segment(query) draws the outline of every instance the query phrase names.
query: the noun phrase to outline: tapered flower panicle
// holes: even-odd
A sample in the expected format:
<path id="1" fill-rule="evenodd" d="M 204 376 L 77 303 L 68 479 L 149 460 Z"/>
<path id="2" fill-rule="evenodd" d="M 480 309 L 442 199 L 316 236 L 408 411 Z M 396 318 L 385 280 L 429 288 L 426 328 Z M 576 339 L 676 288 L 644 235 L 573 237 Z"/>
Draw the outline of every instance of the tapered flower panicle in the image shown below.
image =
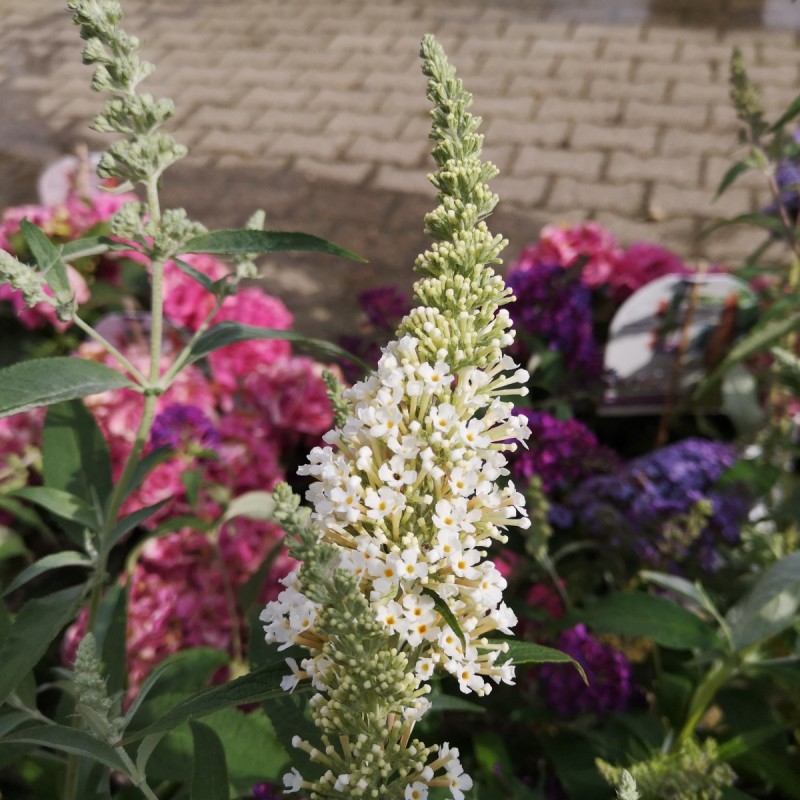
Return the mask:
<path id="1" fill-rule="evenodd" d="M 261 614 L 268 642 L 306 647 L 309 656 L 298 663 L 292 658 L 284 689 L 309 679 L 317 693 L 310 702 L 323 745 L 294 742 L 326 770 L 320 779 L 305 779 L 295 770 L 284 778 L 288 789 L 306 792 L 311 798 L 426 799 L 429 786 L 447 786 L 456 800 L 473 784 L 461 767 L 457 751 L 447 745 L 428 747 L 411 737 L 415 723 L 428 708 L 428 680 L 437 669 L 452 674 L 462 692 L 486 695 L 494 683 L 514 683 L 514 668 L 503 655 L 508 645 L 488 636 L 496 631 L 509 634 L 517 619 L 501 599 L 505 581 L 486 553 L 493 540 L 504 542 L 507 526 L 529 526 L 522 498 L 511 482 L 497 483 L 508 475 L 505 453 L 529 435 L 525 417 L 513 414 L 505 395 L 522 394 L 528 377 L 501 350 L 513 341 L 510 318 L 502 307 L 512 299 L 502 280 L 487 264 L 497 263 L 505 241 L 489 232 L 484 220 L 498 201 L 485 183 L 497 170 L 479 160 L 482 137 L 476 133 L 478 121 L 466 111 L 471 101 L 436 41 L 427 36 L 421 45 L 429 97 L 434 103 L 432 136 L 438 169 L 431 177 L 441 205 L 426 217 L 426 229 L 437 241 L 415 264 L 424 277 L 414 286 L 418 306 L 402 320 L 395 340 L 385 348 L 375 373 L 346 391 L 340 421 L 299 472 L 314 479 L 306 496 L 314 510 L 302 510 L 285 488 L 276 493 L 277 516 L 295 542 L 293 553 L 304 565 L 285 580 L 286 590 Z"/>

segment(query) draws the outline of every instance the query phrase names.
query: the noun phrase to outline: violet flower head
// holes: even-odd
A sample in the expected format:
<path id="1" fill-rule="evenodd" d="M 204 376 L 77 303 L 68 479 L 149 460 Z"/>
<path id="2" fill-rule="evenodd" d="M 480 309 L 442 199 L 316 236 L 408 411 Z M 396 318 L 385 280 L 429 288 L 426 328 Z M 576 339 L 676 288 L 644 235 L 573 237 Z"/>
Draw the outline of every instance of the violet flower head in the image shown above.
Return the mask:
<path id="1" fill-rule="evenodd" d="M 749 498 L 738 488 L 715 488 L 716 482 L 737 458 L 733 448 L 723 443 L 691 438 L 635 459 L 616 474 L 589 477 L 567 498 L 566 505 L 590 533 L 630 547 L 648 565 L 677 571 L 686 559 L 697 558 L 702 569 L 713 570 L 721 566 L 719 544 L 737 544 L 749 507 Z M 670 536 L 670 525 L 689 513 L 699 501 L 710 501 L 711 513 L 706 525 L 692 542 Z"/>
<path id="2" fill-rule="evenodd" d="M 627 709 L 633 696 L 632 669 L 630 663 L 622 653 L 597 640 L 589 633 L 584 625 L 578 625 L 561 633 L 556 646 L 582 665 L 589 679 L 589 686 L 585 684 L 577 671 L 572 665 L 555 663 L 543 664 L 537 672 L 548 706 L 562 718 L 571 719 L 582 713 L 590 712 L 600 715 L 614 711 L 623 711 Z"/>
<path id="3" fill-rule="evenodd" d="M 528 450 L 520 449 L 510 457 L 512 474 L 515 483 L 524 486 L 535 476 L 541 480 L 543 492 L 548 496 L 557 490 L 562 490 L 593 473 L 613 469 L 620 463 L 615 453 L 601 445 L 592 431 L 576 419 L 561 420 L 547 413 L 525 409 L 517 409 L 517 413 L 525 414 L 531 433 Z"/>
<path id="4" fill-rule="evenodd" d="M 530 337 L 540 339 L 546 347 L 562 356 L 565 369 L 573 378 L 574 384 L 584 387 L 599 380 L 603 370 L 602 354 L 594 338 L 592 322 L 591 289 L 580 277 L 556 264 L 532 263 L 527 269 L 511 271 L 508 282 L 517 300 L 508 306 L 509 313 L 520 335 L 517 348 L 524 347 L 523 342 Z"/>
<path id="5" fill-rule="evenodd" d="M 220 435 L 211 421 L 201 409 L 192 405 L 176 403 L 168 406 L 154 419 L 151 435 L 152 448 L 168 447 L 176 451 L 216 450 L 220 443 Z"/>
<path id="6" fill-rule="evenodd" d="M 368 289 L 358 294 L 357 298 L 359 306 L 364 312 L 369 323 L 374 327 L 393 333 L 401 320 L 410 310 L 410 298 L 395 285 L 391 284 Z"/>

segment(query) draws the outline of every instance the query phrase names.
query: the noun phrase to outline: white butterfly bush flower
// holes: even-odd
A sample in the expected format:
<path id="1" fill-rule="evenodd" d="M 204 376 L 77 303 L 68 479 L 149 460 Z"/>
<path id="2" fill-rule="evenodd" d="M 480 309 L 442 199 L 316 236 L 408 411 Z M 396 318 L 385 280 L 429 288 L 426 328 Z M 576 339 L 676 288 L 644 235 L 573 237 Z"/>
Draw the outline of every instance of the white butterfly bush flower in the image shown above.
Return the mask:
<path id="1" fill-rule="evenodd" d="M 487 695 L 496 683 L 514 683 L 514 666 L 504 657 L 507 645 L 491 634 L 511 634 L 517 618 L 502 599 L 506 581 L 486 553 L 493 542 L 504 543 L 509 526 L 528 527 L 523 498 L 509 480 L 505 454 L 530 434 L 523 417 L 514 414 L 508 395 L 523 394 L 528 375 L 501 351 L 514 340 L 509 316 L 501 306 L 511 301 L 510 292 L 491 267 L 507 242 L 490 234 L 484 221 L 498 202 L 485 183 L 497 170 L 478 159 L 483 138 L 475 132 L 479 121 L 466 111 L 471 101 L 436 41 L 426 36 L 421 47 L 430 100 L 434 103 L 432 136 L 438 169 L 432 177 L 441 205 L 426 217 L 426 229 L 438 241 L 417 260 L 416 268 L 426 276 L 414 286 L 419 305 L 402 322 L 396 339 L 385 348 L 375 373 L 344 392 L 346 412 L 299 472 L 314 479 L 306 496 L 313 510 L 303 512 L 284 488 L 276 493 L 277 515 L 298 542 L 292 550 L 305 564 L 284 580 L 285 590 L 261 614 L 268 643 L 306 648 L 309 655 L 299 663 L 290 657 L 283 688 L 290 691 L 307 679 L 316 691 L 310 703 L 322 746 L 297 739 L 292 742 L 325 770 L 319 778 L 304 778 L 296 768 L 284 777 L 285 788 L 317 798 L 423 799 L 431 786 L 448 787 L 454 800 L 461 800 L 473 783 L 460 764 L 458 750 L 446 744 L 429 747 L 411 737 L 415 724 L 428 708 L 429 681 L 438 669 L 451 674 L 462 692 Z"/>

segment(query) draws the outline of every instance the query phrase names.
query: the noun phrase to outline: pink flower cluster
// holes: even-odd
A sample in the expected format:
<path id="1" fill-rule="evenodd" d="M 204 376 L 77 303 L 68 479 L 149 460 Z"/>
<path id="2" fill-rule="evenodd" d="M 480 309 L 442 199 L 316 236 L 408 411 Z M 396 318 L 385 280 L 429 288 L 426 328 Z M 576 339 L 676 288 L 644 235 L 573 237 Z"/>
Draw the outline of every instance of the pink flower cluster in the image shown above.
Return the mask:
<path id="1" fill-rule="evenodd" d="M 164 506 L 144 524 L 159 534 L 145 543 L 133 569 L 124 579 L 129 587 L 127 649 L 132 692 L 156 664 L 179 649 L 210 645 L 235 654 L 243 634 L 243 610 L 237 606 L 237 591 L 269 556 L 274 559 L 258 601 L 267 601 L 276 593 L 277 581 L 293 567 L 280 547 L 283 532 L 273 524 L 241 518 L 229 521 L 213 536 L 202 532 L 215 526 L 229 500 L 252 490 L 269 491 L 299 459 L 331 427 L 333 415 L 321 375 L 322 366 L 309 358 L 294 356 L 289 343 L 279 338 L 241 342 L 211 353 L 204 369 L 190 364 L 158 400 L 152 438 L 144 453 L 166 444 L 174 453 L 156 468 L 122 506 L 123 515 L 164 501 Z M 70 241 L 108 219 L 131 196 L 99 194 L 86 201 L 71 192 L 61 204 L 8 209 L 0 223 L 0 246 L 19 255 L 25 246 L 19 230 L 21 219 L 30 219 L 56 241 Z M 165 264 L 165 345 L 161 371 L 167 371 L 186 340 L 207 320 L 217 298 L 172 262 Z M 143 395 L 129 389 L 91 396 L 85 399 L 108 443 L 115 481 L 120 477 L 134 441 L 144 403 Z M 0 485 L 20 485 L 40 468 L 42 410 L 0 421 Z M 246 288 L 225 299 L 214 323 L 229 320 L 280 330 L 289 330 L 293 317 L 281 301 L 256 288 Z M 103 334 L 141 373 L 149 372 L 148 314 L 112 315 L 98 324 Z M 230 272 L 222 262 L 207 255 L 186 255 L 183 260 L 216 282 Z M 51 307 L 43 305 L 21 313 L 22 323 L 31 328 L 55 323 Z M 97 344 L 87 340 L 75 354 L 120 369 L 116 360 Z M 64 658 L 70 662 L 86 624 L 85 616 L 70 631 L 64 642 Z M 172 517 L 195 517 L 198 527 L 165 527 Z M 79 303 L 89 298 L 87 283 L 73 270 Z M 18 312 L 22 301 L 10 289 L 0 289 L 0 300 L 8 300 Z M 201 473 L 197 495 L 187 489 L 188 476 Z"/>
<path id="2" fill-rule="evenodd" d="M 517 262 L 511 267 L 510 272 L 529 270 L 538 264 L 559 265 L 566 268 L 577 264 L 579 258 L 585 261 L 581 274 L 584 282 L 593 289 L 607 287 L 612 300 L 619 304 L 640 288 L 655 279 L 667 274 L 689 274 L 690 270 L 680 258 L 670 251 L 652 243 L 636 242 L 626 249 L 622 248 L 611 233 L 595 222 L 588 222 L 573 226 L 549 225 L 543 228 L 536 243 L 525 248 Z"/>
<path id="3" fill-rule="evenodd" d="M 253 490 L 268 490 L 285 477 L 284 465 L 294 449 L 311 447 L 332 426 L 332 412 L 321 376 L 322 366 L 309 358 L 294 356 L 286 340 L 258 340 L 232 345 L 211 354 L 207 373 L 192 365 L 182 370 L 168 391 L 159 398 L 153 430 L 156 446 L 165 441 L 178 446 L 174 456 L 154 469 L 138 491 L 125 502 L 123 514 L 167 500 L 147 524 L 151 528 L 169 518 L 193 515 L 203 524 L 219 519 L 225 500 Z M 206 534 L 185 527 L 147 542 L 129 578 L 128 655 L 132 689 L 165 656 L 191 646 L 212 646 L 234 653 L 233 641 L 241 636 L 241 610 L 236 605 L 236 589 L 251 577 L 283 535 L 276 525 L 237 518 L 223 526 L 217 547 Z M 133 442 L 144 399 L 138 392 L 123 390 L 86 398 L 110 446 L 114 476 L 118 479 Z M 198 283 L 168 263 L 165 313 L 179 341 L 178 329 L 194 333 L 214 306 L 214 298 Z M 229 319 L 281 330 L 290 328 L 292 316 L 280 301 L 253 287 L 227 298 L 216 321 Z M 118 326 L 112 341 L 137 368 L 145 370 L 149 359 L 134 325 Z M 293 565 L 283 552 L 274 562 L 260 599 L 267 600 L 274 594 L 277 582 Z M 227 272 L 225 266 L 211 257 L 187 255 L 183 260 L 216 280 Z M 79 348 L 78 354 L 114 366 L 114 359 L 90 341 Z M 202 471 L 201 490 L 192 506 L 183 476 L 196 469 Z M 167 349 L 161 370 L 168 368 L 175 354 Z M 74 631 L 66 647 L 66 658 L 77 639 Z"/>
<path id="4" fill-rule="evenodd" d="M 0 248 L 19 257 L 24 257 L 24 240 L 20 231 L 21 221 L 26 219 L 39 227 L 54 240 L 64 242 L 79 238 L 98 224 L 105 222 L 126 202 L 135 198 L 130 194 L 111 195 L 105 192 L 96 192 L 85 198 L 71 189 L 61 203 L 54 205 L 26 205 L 7 209 L 0 220 Z M 21 294 L 6 284 L 0 284 L 0 302 L 8 302 L 24 326 L 31 330 L 52 326 L 62 331 L 70 325 L 58 320 L 53 306 L 45 302 L 26 310 Z M 90 291 L 84 276 L 69 264 L 67 270 L 70 284 L 79 305 L 85 303 L 90 298 Z"/>

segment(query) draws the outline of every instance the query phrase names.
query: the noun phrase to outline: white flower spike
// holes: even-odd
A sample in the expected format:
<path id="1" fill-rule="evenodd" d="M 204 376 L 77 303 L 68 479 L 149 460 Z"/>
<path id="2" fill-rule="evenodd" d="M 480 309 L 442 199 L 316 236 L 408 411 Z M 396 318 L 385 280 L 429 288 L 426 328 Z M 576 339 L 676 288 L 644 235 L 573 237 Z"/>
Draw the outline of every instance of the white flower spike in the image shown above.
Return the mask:
<path id="1" fill-rule="evenodd" d="M 501 352 L 513 339 L 510 318 L 501 307 L 513 298 L 490 264 L 497 264 L 505 241 L 489 232 L 484 221 L 498 201 L 485 184 L 498 171 L 478 158 L 483 140 L 468 109 L 471 99 L 433 37 L 426 37 L 422 43 L 423 71 L 429 77 L 428 96 L 434 103 L 432 136 L 438 169 L 430 178 L 438 191 L 439 207 L 426 216 L 426 230 L 438 241 L 417 260 L 416 267 L 425 277 L 414 286 L 419 305 L 402 321 L 395 340 L 386 347 L 375 373 L 343 393 L 348 412 L 300 472 L 313 478 L 307 497 L 314 510 L 301 510 L 286 486 L 276 491 L 276 516 L 296 540 L 292 553 L 305 563 L 286 582 L 286 590 L 261 613 L 267 640 L 285 647 L 294 643 L 310 651 L 300 668 L 292 659 L 284 687 L 291 690 L 308 675 L 318 691 L 310 703 L 322 744 L 296 743 L 322 766 L 323 776 L 307 781 L 295 770 L 283 779 L 291 792 L 301 788 L 314 800 L 373 798 L 377 800 L 425 800 L 430 786 L 448 787 L 454 800 L 461 800 L 472 785 L 455 748 L 428 746 L 411 737 L 415 723 L 428 708 L 429 680 L 437 668 L 451 673 L 462 692 L 487 695 L 495 683 L 514 683 L 514 666 L 499 657 L 508 647 L 486 636 L 496 631 L 508 634 L 517 620 L 501 599 L 506 583 L 485 550 L 493 541 L 506 542 L 504 528 L 529 524 L 520 496 L 511 485 L 500 487 L 495 482 L 508 474 L 505 454 L 530 434 L 501 396 L 523 393 L 527 374 Z"/>

